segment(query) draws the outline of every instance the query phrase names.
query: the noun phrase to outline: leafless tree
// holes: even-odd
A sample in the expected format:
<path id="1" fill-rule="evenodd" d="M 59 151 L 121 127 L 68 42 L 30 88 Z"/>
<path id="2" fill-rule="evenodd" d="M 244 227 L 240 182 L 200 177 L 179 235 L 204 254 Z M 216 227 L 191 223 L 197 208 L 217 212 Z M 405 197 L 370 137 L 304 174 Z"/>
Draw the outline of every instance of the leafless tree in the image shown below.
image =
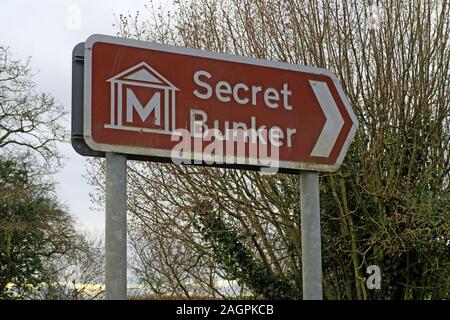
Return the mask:
<path id="1" fill-rule="evenodd" d="M 0 45 L 0 150 L 3 154 L 8 152 L 13 153 L 25 150 L 39 154 L 47 164 L 61 157 L 57 150 L 56 143 L 64 140 L 65 136 L 65 132 L 60 121 L 65 114 L 62 106 L 51 95 L 44 93 L 37 93 L 35 89 L 35 84 L 32 79 L 32 72 L 29 64 L 30 60 L 23 62 L 12 58 L 9 49 Z"/>

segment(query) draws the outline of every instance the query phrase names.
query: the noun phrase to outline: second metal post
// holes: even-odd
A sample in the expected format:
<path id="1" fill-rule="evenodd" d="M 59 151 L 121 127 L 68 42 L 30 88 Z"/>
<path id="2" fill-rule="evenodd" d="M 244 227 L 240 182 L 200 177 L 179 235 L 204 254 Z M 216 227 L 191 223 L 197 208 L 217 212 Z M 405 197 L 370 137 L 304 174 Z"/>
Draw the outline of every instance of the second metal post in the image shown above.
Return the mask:
<path id="1" fill-rule="evenodd" d="M 321 249 L 320 207 L 319 196 L 319 172 L 313 172 L 301 171 L 300 177 L 301 223 L 302 266 L 303 288 L 303 300 L 322 300 L 322 272 Z"/>

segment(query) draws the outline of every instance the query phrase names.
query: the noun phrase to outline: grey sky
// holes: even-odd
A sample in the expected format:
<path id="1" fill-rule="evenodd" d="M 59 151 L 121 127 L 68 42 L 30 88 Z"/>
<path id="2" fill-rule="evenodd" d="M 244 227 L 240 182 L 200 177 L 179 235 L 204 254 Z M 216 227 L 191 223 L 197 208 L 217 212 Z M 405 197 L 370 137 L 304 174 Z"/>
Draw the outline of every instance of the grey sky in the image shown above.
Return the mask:
<path id="1" fill-rule="evenodd" d="M 143 5 L 149 1 L 143 0 L 124 1 L 120 0 L 74 0 L 70 1 L 54 0 L 41 0 L 37 1 L 23 0 L 2 0 L 0 6 L 0 43 L 9 47 L 13 55 L 17 58 L 24 59 L 31 56 L 32 61 L 31 66 L 34 73 L 38 91 L 50 93 L 62 103 L 67 111 L 70 111 L 71 81 L 71 53 L 73 48 L 77 43 L 82 42 L 90 35 L 96 33 L 115 35 L 117 30 L 112 26 L 115 21 L 114 14 L 126 13 L 146 10 Z M 93 190 L 82 176 L 86 173 L 86 160 L 76 153 L 69 144 L 61 144 L 60 149 L 67 158 L 64 168 L 57 175 L 58 188 L 57 193 L 60 200 L 69 207 L 71 212 L 79 221 L 79 226 L 84 229 L 103 232 L 104 228 L 104 217 L 102 212 L 92 210 L 89 195 Z M 70 131 L 70 114 L 66 118 L 65 125 Z M 76 16 L 78 9 L 80 14 L 79 26 Z"/>

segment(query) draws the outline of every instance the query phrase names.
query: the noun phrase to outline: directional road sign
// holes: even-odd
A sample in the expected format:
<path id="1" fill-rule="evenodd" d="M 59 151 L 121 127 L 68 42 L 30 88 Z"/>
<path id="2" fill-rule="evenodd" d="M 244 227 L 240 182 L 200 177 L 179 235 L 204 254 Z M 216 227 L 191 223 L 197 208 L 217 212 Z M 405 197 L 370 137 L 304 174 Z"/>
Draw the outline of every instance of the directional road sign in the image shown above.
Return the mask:
<path id="1" fill-rule="evenodd" d="M 358 127 L 358 123 L 347 98 L 335 75 L 329 70 L 211 52 L 93 34 L 85 43 L 84 88 L 84 113 L 83 134 L 87 145 L 95 151 L 147 156 L 162 159 L 175 158 L 186 161 L 200 159 L 206 162 L 205 152 L 209 155 L 208 159 L 252 166 L 262 166 L 253 159 L 259 156 L 265 147 L 266 154 L 277 155 L 279 168 L 293 170 L 334 171 L 339 168 Z M 233 145 L 239 141 L 245 144 L 241 149 Z M 194 142 L 202 138 L 199 145 Z"/>

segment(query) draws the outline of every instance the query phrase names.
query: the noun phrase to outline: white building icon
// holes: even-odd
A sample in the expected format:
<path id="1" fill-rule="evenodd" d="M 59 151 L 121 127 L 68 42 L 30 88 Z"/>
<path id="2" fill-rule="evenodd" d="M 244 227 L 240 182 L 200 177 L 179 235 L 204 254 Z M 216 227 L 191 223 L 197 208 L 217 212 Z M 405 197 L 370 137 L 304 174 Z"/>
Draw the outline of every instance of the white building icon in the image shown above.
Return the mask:
<path id="1" fill-rule="evenodd" d="M 110 123 L 105 125 L 105 128 L 166 134 L 172 134 L 176 128 L 175 123 L 175 99 L 176 93 L 179 89 L 146 63 L 142 62 L 129 68 L 107 80 L 110 84 Z M 143 88 L 146 93 L 150 93 L 151 97 L 143 101 L 138 98 L 137 91 L 143 92 Z"/>

